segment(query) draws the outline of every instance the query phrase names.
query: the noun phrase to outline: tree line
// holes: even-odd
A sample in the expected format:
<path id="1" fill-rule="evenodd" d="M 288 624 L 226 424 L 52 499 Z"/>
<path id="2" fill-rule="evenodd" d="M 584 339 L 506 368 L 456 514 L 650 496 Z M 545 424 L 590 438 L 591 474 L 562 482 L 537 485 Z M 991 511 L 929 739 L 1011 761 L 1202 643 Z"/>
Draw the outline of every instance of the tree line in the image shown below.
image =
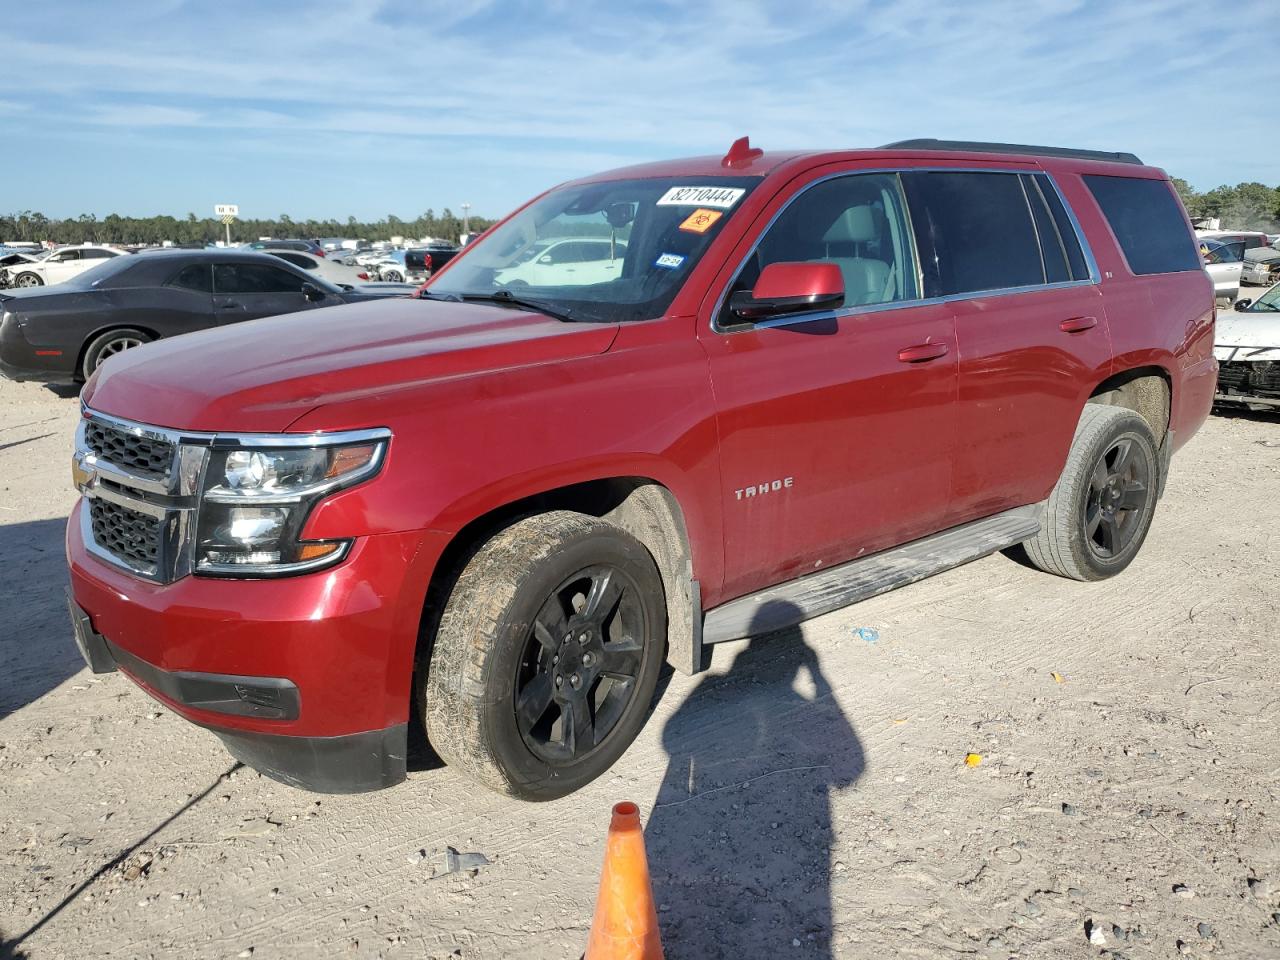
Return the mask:
<path id="1" fill-rule="evenodd" d="M 1280 232 L 1280 187 L 1270 187 L 1258 182 L 1243 182 L 1234 186 L 1222 185 L 1203 193 L 1196 192 L 1185 180 L 1173 177 L 1173 183 L 1192 219 L 1220 217 L 1222 230 L 1256 230 L 1272 233 Z"/>
<path id="2" fill-rule="evenodd" d="M 206 243 L 225 239 L 225 227 L 219 219 L 188 213 L 185 219 L 170 216 L 128 217 L 111 214 L 101 219 L 89 214 L 64 219 L 50 218 L 41 213 L 28 210 L 0 216 L 0 241 L 49 241 L 59 244 L 97 243 L 104 244 L 158 244 L 167 241 L 177 244 Z M 332 237 L 388 241 L 394 236 L 417 239 L 430 238 L 457 242 L 463 230 L 463 220 L 446 207 L 439 216 L 432 209 L 408 221 L 391 214 L 378 221 L 362 222 L 351 216 L 345 220 L 295 220 L 284 214 L 274 219 L 243 219 L 231 223 L 232 242 L 248 242 L 262 237 L 285 238 L 313 238 Z M 473 234 L 481 232 L 496 221 L 473 216 L 468 218 L 468 229 Z"/>
<path id="3" fill-rule="evenodd" d="M 123 244 L 206 243 L 224 239 L 226 230 L 219 219 L 188 213 L 185 219 L 169 216 L 125 217 L 113 213 L 101 219 L 87 213 L 75 218 L 56 219 L 29 210 L 0 216 L 0 241 L 50 241 L 57 244 L 92 243 Z M 365 223 L 349 216 L 346 220 L 295 220 L 284 214 L 274 219 L 241 219 L 230 225 L 233 242 L 253 241 L 261 237 L 298 238 L 336 237 L 389 241 L 394 235 L 416 239 L 427 237 L 457 242 L 463 230 L 463 220 L 446 207 L 439 216 L 430 209 L 413 220 L 405 220 L 390 214 L 380 220 Z M 1254 182 L 1219 186 L 1201 194 L 1184 180 L 1174 177 L 1173 183 L 1192 219 L 1219 217 L 1224 229 L 1280 232 L 1280 188 Z M 470 216 L 468 226 L 471 233 L 479 233 L 496 221 Z"/>

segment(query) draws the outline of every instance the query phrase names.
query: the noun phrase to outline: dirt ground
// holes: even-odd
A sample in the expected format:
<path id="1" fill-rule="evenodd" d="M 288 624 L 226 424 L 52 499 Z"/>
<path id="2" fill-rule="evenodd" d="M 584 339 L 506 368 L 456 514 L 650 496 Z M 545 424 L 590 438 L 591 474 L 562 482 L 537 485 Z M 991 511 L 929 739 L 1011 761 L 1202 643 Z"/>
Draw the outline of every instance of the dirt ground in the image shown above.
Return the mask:
<path id="1" fill-rule="evenodd" d="M 355 798 L 308 795 L 235 767 L 213 736 L 172 716 L 119 674 L 93 678 L 79 665 L 63 604 L 62 524 L 72 502 L 67 467 L 77 403 L 41 387 L 0 381 L 0 935 L 0 957 L 579 957 L 587 939 L 610 804 L 626 797 L 641 805 L 667 957 L 1054 957 L 1280 956 L 1280 639 L 1280 418 L 1216 415 L 1179 456 L 1144 553 L 1122 577 L 1090 586 L 1043 575 L 998 556 L 806 624 L 802 631 L 717 648 L 710 675 L 670 678 L 645 732 L 610 774 L 576 795 L 548 805 L 515 804 L 421 761 L 403 786 Z M 445 875 L 445 848 L 485 855 L 490 865 Z"/>

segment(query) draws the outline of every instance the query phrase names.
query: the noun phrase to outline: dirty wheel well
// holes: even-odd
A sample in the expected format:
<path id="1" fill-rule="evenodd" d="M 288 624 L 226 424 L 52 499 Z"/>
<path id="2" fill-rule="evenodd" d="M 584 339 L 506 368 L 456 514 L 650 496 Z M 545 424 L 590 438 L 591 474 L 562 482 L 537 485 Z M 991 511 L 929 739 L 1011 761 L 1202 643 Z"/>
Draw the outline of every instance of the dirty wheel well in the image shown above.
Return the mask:
<path id="1" fill-rule="evenodd" d="M 1171 404 L 1171 389 L 1168 374 L 1157 366 L 1130 370 L 1115 375 L 1098 385 L 1087 401 L 1092 404 L 1118 406 L 1133 410 L 1146 420 L 1158 444 L 1162 443 L 1169 424 Z"/>
<path id="2" fill-rule="evenodd" d="M 693 658 L 692 560 L 683 514 L 675 498 L 667 488 L 648 478 L 624 477 L 598 480 L 554 489 L 505 505 L 468 523 L 451 541 L 443 553 L 428 586 L 415 658 L 415 671 L 423 671 L 430 662 L 431 648 L 440 617 L 460 573 L 478 549 L 499 531 L 524 518 L 554 510 L 570 510 L 606 520 L 627 531 L 644 545 L 656 562 L 665 588 L 668 617 L 668 660 L 685 671 Z"/>

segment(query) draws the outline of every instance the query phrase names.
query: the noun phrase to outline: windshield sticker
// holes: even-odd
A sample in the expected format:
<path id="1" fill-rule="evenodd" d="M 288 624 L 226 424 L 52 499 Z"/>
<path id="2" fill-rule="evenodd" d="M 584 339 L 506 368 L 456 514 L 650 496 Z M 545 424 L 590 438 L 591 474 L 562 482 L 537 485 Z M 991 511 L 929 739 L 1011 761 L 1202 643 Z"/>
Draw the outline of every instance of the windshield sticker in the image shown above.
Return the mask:
<path id="1" fill-rule="evenodd" d="M 670 253 L 662 253 L 655 262 L 653 266 L 669 269 L 675 269 L 680 267 L 686 259 L 684 256 Z"/>
<path id="2" fill-rule="evenodd" d="M 657 201 L 657 205 L 712 207 L 723 209 L 732 208 L 745 193 L 745 189 L 710 186 L 685 186 L 671 188 Z"/>
<path id="3" fill-rule="evenodd" d="M 724 214 L 719 211 L 699 208 L 678 226 L 680 230 L 700 234 L 707 232 Z"/>

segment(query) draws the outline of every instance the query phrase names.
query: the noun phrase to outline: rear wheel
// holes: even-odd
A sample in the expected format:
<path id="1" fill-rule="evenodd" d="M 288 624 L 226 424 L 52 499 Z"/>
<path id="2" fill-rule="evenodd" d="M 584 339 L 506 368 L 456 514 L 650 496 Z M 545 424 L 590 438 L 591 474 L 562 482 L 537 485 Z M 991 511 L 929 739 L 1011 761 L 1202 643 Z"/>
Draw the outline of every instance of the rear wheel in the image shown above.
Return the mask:
<path id="1" fill-rule="evenodd" d="M 1139 414 L 1126 408 L 1087 404 L 1082 414 L 1064 471 L 1050 496 L 1041 533 L 1023 545 L 1029 560 L 1041 570 L 1077 580 L 1100 580 L 1123 571 L 1136 556 L 1150 528 L 1160 484 L 1160 461 L 1156 442 L 1148 424 Z"/>
<path id="2" fill-rule="evenodd" d="M 81 373 L 86 380 L 109 358 L 151 341 L 153 338 L 145 332 L 134 328 L 123 328 L 105 332 L 93 340 L 85 351 Z"/>
<path id="3" fill-rule="evenodd" d="M 666 633 L 665 599 L 658 569 L 644 547 L 623 530 L 582 514 L 558 511 L 524 519 L 486 542 L 466 566 L 444 608 L 425 680 L 418 684 L 419 705 L 432 747 L 452 766 L 494 790 L 527 800 L 549 800 L 571 793 L 600 775 L 620 757 L 644 724 L 663 658 Z"/>
<path id="4" fill-rule="evenodd" d="M 14 286 L 27 288 L 45 285 L 43 279 L 39 274 L 31 272 L 24 272 L 17 275 L 14 280 Z"/>

